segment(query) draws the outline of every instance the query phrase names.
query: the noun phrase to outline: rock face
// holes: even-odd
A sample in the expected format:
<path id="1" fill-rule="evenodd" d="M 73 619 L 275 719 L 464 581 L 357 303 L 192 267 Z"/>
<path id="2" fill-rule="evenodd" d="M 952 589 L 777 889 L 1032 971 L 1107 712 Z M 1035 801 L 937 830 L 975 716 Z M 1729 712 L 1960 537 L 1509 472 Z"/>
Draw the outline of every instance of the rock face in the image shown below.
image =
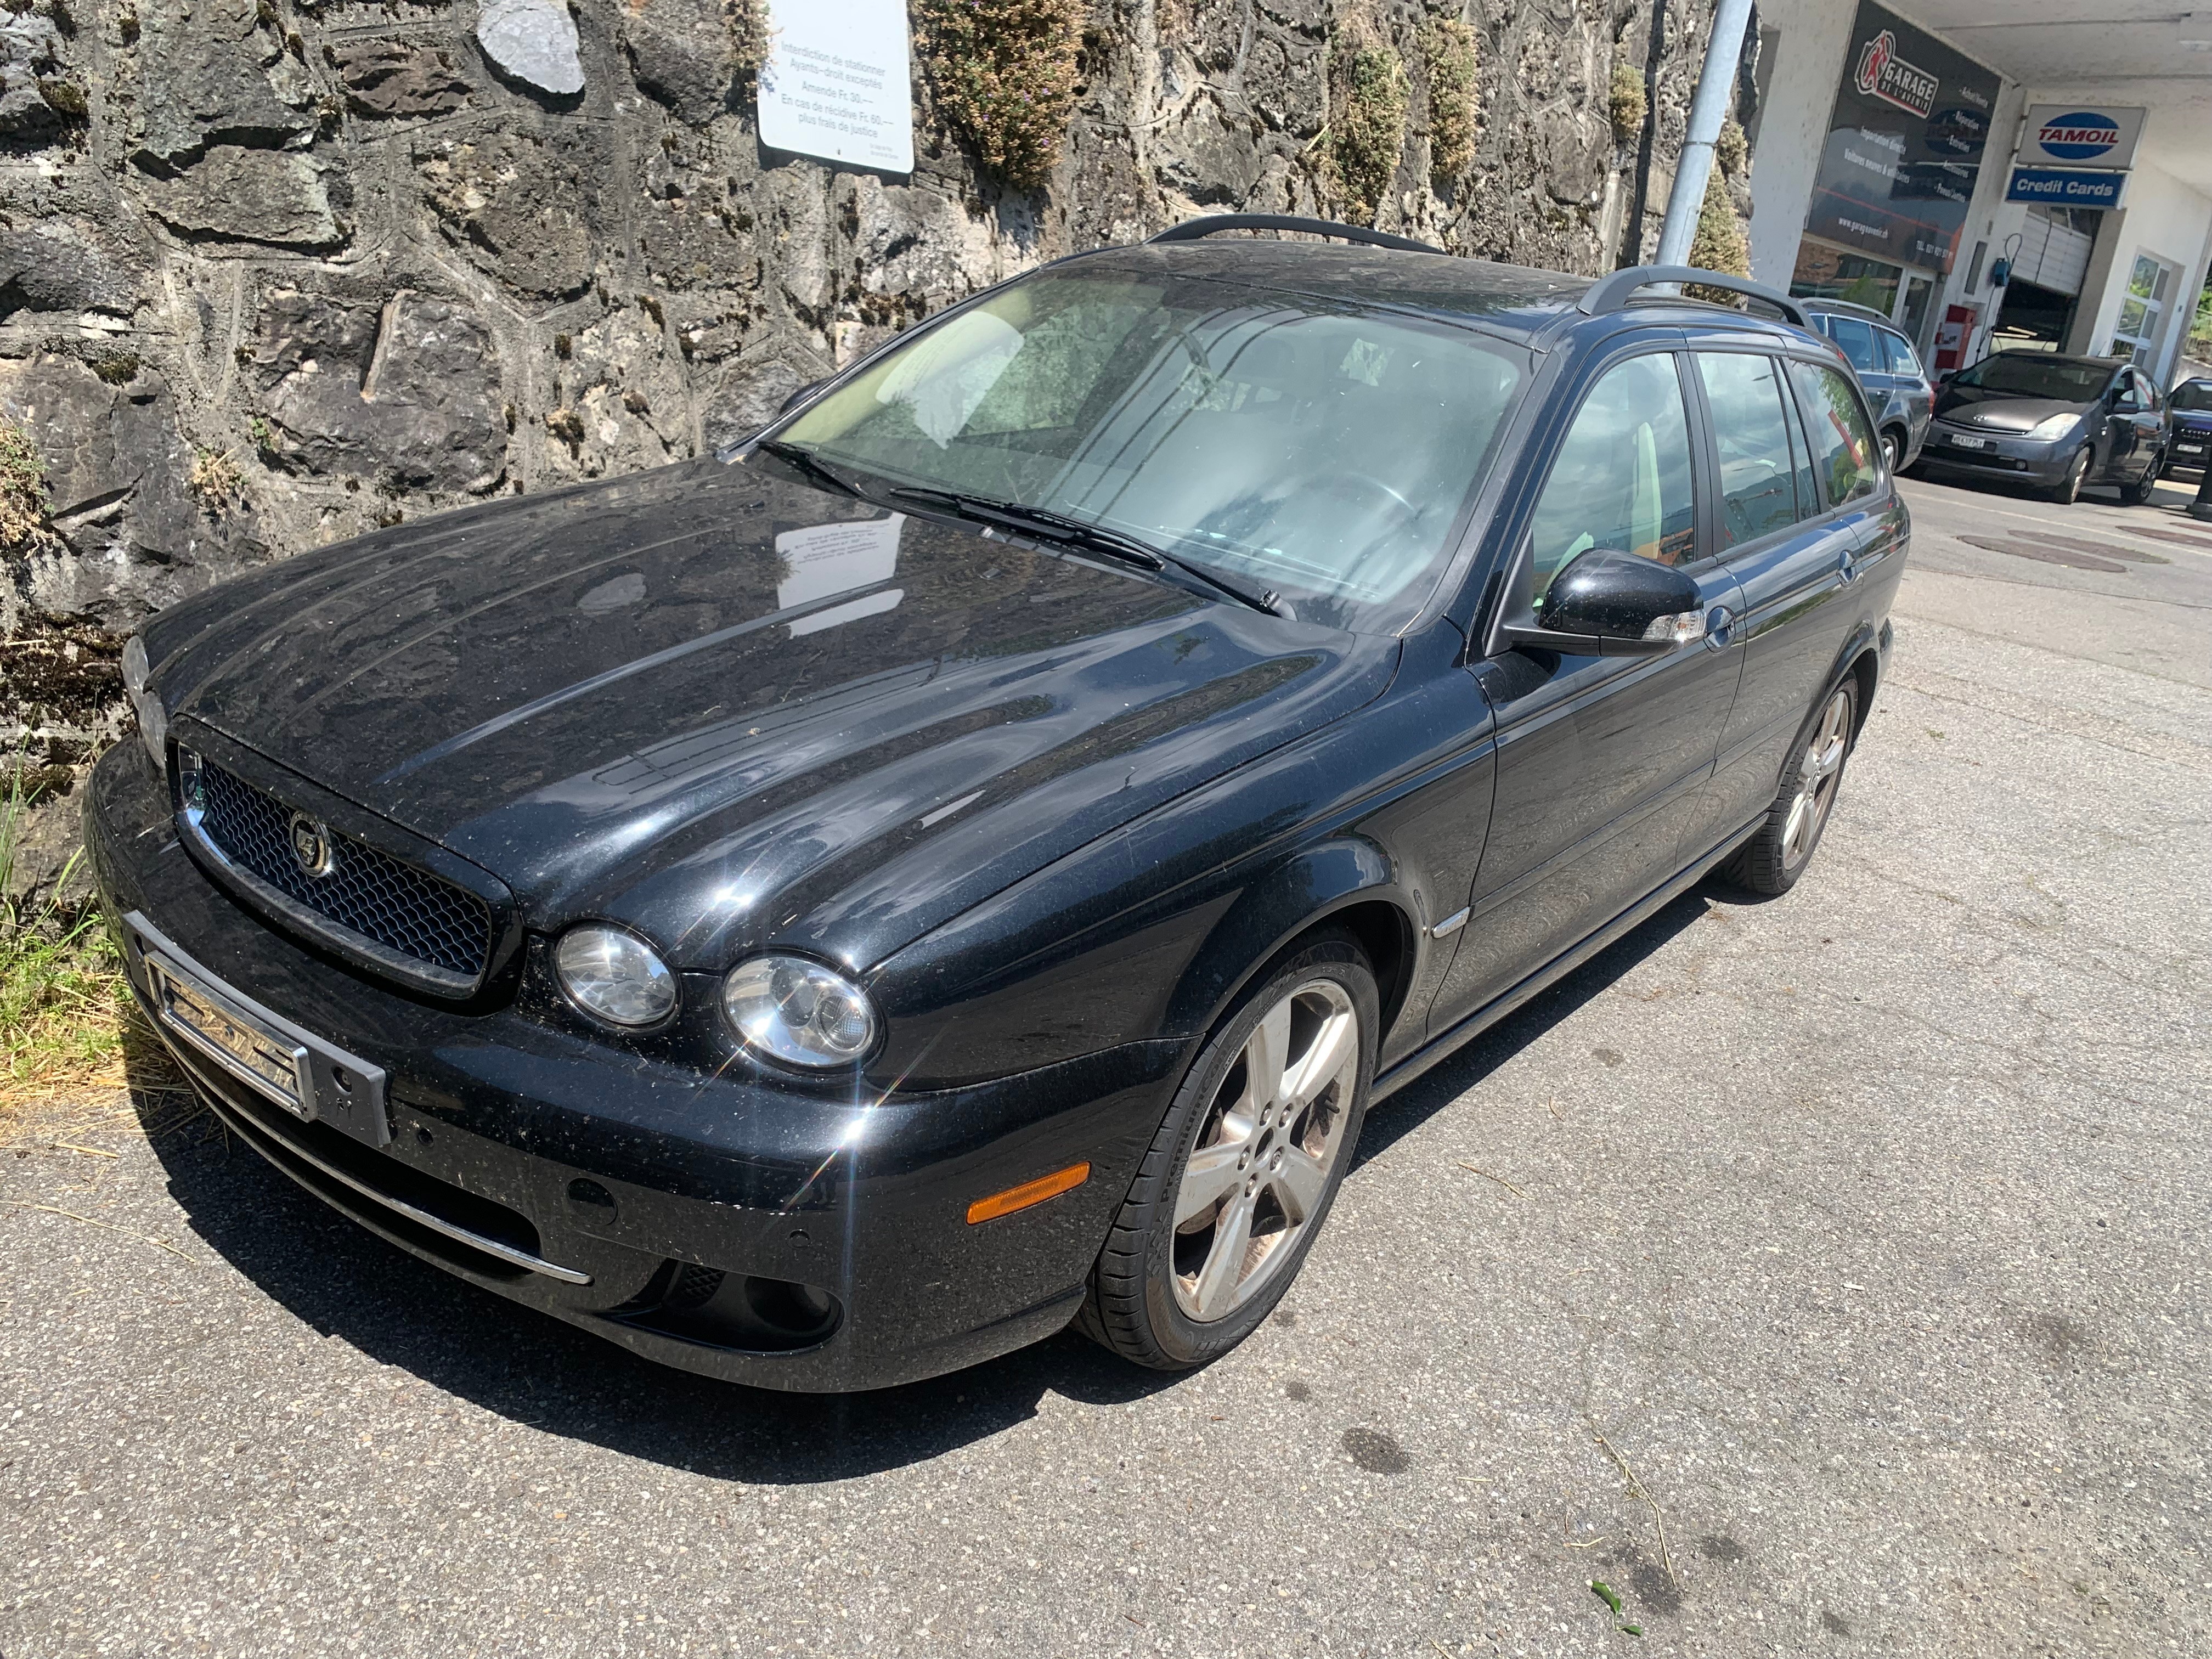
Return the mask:
<path id="1" fill-rule="evenodd" d="M 507 434 L 501 416 L 497 353 L 489 331 L 468 310 L 402 290 L 380 304 L 347 303 L 296 291 L 270 295 L 264 305 L 251 367 L 266 413 L 257 434 L 264 460 L 274 468 L 319 478 L 374 480 L 388 497 L 417 490 L 483 494 L 501 482 Z"/>
<path id="2" fill-rule="evenodd" d="M 983 173 L 933 109 L 927 64 L 916 67 L 916 171 L 900 179 L 764 153 L 722 0 L 8 0 L 0 18 L 0 413 L 31 435 L 50 485 L 51 534 L 0 551 L 0 745 L 66 768 L 118 730 L 112 653 L 143 615 L 253 562 L 468 501 L 678 459 L 757 426 L 797 388 L 976 289 L 1063 253 L 1141 236 L 1198 211 L 1342 212 L 1328 165 L 1331 37 L 1348 27 L 1381 37 L 1402 68 L 1409 123 L 1376 222 L 1462 254 L 1598 273 L 1653 242 L 1711 12 L 1708 1 L 1600 0 L 1091 0 L 1080 94 L 1048 185 L 1024 193 Z M 1432 178 L 1424 30 L 1447 15 L 1474 27 L 1480 65 L 1474 161 L 1454 179 Z M 1617 62 L 1651 75 L 1650 133 L 1615 137 L 1605 104 Z"/>
<path id="3" fill-rule="evenodd" d="M 308 249 L 329 249 L 343 239 L 324 177 L 327 164 L 309 155 L 225 144 L 211 146 L 188 167 L 172 173 L 150 177 L 145 187 L 151 211 L 171 229 L 185 236 Z"/>
<path id="4" fill-rule="evenodd" d="M 449 51 L 432 44 L 370 40 L 346 41 L 326 50 L 326 59 L 346 88 L 349 107 L 357 114 L 374 117 L 413 117 L 448 114 L 463 107 L 469 100 L 470 82 L 456 70 Z"/>
<path id="5" fill-rule="evenodd" d="M 476 29 L 476 38 L 492 63 L 506 75 L 554 94 L 565 97 L 581 92 L 585 84 L 576 27 L 562 0 L 483 0 Z"/>

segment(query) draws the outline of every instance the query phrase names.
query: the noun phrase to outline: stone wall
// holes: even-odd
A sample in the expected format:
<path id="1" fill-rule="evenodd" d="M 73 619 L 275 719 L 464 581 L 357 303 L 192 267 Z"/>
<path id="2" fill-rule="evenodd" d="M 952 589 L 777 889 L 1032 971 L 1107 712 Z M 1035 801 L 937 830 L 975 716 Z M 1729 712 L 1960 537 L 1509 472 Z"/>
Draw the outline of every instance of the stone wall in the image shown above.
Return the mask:
<path id="1" fill-rule="evenodd" d="M 113 658 L 143 616 L 245 567 L 414 514 L 690 456 L 761 421 L 787 396 L 902 325 L 1057 253 L 1137 237 L 1201 210 L 1338 211 L 1344 194 L 1331 163 L 1331 41 L 1353 31 L 1401 63 L 1407 131 L 1376 220 L 1466 254 L 1594 273 L 1609 269 L 1653 241 L 1711 11 L 1708 1 L 1562 0 L 1091 0 L 1063 149 L 1044 188 L 1016 191 L 986 173 L 935 115 L 927 63 L 916 65 L 917 168 L 910 179 L 846 171 L 762 149 L 724 0 L 0 0 L 0 410 L 32 439 L 46 471 L 51 531 L 0 551 L 0 739 L 58 787 L 118 728 Z M 1446 15 L 1472 23 L 1479 52 L 1474 159 L 1456 178 L 1433 177 L 1424 31 Z M 1614 131 L 1607 92 L 1616 63 L 1647 72 L 1650 112 L 1640 131 Z"/>

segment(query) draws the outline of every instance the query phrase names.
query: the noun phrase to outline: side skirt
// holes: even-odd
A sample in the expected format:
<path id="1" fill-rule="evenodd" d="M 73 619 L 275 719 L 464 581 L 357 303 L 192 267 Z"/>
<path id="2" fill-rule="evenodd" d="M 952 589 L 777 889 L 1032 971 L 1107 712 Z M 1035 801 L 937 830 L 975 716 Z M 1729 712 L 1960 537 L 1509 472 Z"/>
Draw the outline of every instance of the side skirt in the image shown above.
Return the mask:
<path id="1" fill-rule="evenodd" d="M 1688 890 L 1759 831 L 1768 814 L 1763 810 L 1757 817 L 1696 859 L 1639 902 L 1379 1076 L 1370 1088 L 1370 1105 L 1388 1097 L 1437 1066 L 1475 1036 L 1523 1006 Z"/>

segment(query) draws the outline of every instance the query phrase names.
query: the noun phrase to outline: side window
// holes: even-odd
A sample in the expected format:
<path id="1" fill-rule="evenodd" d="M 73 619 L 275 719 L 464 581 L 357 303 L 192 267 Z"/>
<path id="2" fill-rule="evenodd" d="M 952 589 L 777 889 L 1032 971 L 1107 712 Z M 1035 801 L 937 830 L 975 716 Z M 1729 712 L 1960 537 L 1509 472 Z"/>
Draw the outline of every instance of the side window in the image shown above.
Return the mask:
<path id="1" fill-rule="evenodd" d="M 1532 603 L 1540 600 L 1554 574 L 1573 557 L 1593 547 L 1626 550 L 1671 565 L 1692 558 L 1695 539 L 1692 455 L 1687 420 L 1674 356 L 1661 353 L 1632 359 L 1607 371 L 1589 392 L 1560 446 L 1534 512 L 1531 528 Z"/>
<path id="2" fill-rule="evenodd" d="M 1886 330 L 1879 331 L 1887 371 L 1919 379 L 1923 372 L 1910 343 L 1901 335 Z"/>
<path id="3" fill-rule="evenodd" d="M 2114 407 L 2119 412 L 2139 412 L 2142 406 L 2131 376 L 2123 373 L 2117 383 L 2117 397 Z"/>
<path id="4" fill-rule="evenodd" d="M 1882 365 L 1872 326 L 1862 319 L 1831 315 L 1827 319 L 1831 337 L 1854 368 L 1862 372 L 1882 372 Z"/>
<path id="5" fill-rule="evenodd" d="M 1793 524 L 1796 517 L 1792 446 L 1785 417 L 1784 392 L 1775 360 L 1761 355 L 1699 353 L 1695 359 L 1710 406 L 1720 476 L 1722 544 L 1729 545 L 1751 541 Z"/>
<path id="6" fill-rule="evenodd" d="M 2146 410 L 2155 410 L 2160 406 L 2160 400 L 2154 386 L 2138 371 L 2130 371 L 2140 399 Z"/>
<path id="7" fill-rule="evenodd" d="M 1839 505 L 1873 492 L 1879 479 L 1879 449 L 1855 389 L 1833 369 L 1793 361 L 1788 365 L 1806 422 L 1814 471 L 1821 482 L 1828 505 Z"/>

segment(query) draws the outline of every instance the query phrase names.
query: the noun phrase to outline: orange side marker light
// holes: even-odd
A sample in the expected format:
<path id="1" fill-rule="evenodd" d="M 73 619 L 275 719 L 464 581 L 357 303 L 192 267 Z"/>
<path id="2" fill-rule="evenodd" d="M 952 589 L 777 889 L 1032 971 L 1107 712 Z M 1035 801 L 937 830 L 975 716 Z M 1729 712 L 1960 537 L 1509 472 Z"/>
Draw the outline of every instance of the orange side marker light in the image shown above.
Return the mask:
<path id="1" fill-rule="evenodd" d="M 1030 1208 L 1082 1185 L 1088 1178 L 1091 1166 L 1085 1161 L 975 1201 L 967 1209 L 968 1224 L 975 1224 Z"/>

